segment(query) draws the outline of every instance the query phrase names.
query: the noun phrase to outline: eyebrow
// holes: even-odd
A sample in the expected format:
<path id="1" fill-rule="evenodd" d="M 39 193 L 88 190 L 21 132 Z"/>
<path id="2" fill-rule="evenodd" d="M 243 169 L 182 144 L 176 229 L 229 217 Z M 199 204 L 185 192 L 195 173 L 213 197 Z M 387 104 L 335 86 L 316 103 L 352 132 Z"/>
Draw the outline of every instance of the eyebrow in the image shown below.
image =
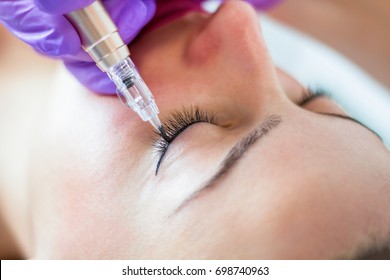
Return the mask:
<path id="1" fill-rule="evenodd" d="M 270 115 L 255 129 L 248 134 L 231 148 L 229 152 L 223 161 L 220 168 L 212 178 L 205 184 L 201 190 L 213 187 L 217 181 L 221 179 L 224 176 L 236 165 L 239 160 L 252 145 L 265 136 L 269 134 L 270 131 L 278 126 L 282 121 L 281 116 L 277 115 Z"/>
<path id="2" fill-rule="evenodd" d="M 270 115 L 255 129 L 248 134 L 231 148 L 224 160 L 223 160 L 219 169 L 201 188 L 192 194 L 175 209 L 173 214 L 176 213 L 186 206 L 193 200 L 206 190 L 215 187 L 217 182 L 227 175 L 238 162 L 249 148 L 259 140 L 270 133 L 270 131 L 278 126 L 282 121 L 282 117 L 279 115 Z M 383 142 L 382 138 L 374 131 L 359 121 L 349 116 L 335 113 L 317 112 L 312 112 L 318 115 L 347 120 L 359 124 L 373 133 Z M 319 95 L 315 95 L 304 104 L 308 103 L 317 98 L 323 97 L 328 98 L 327 96 Z M 297 105 L 301 107 L 300 104 Z"/>
<path id="3" fill-rule="evenodd" d="M 174 212 L 176 213 L 185 206 L 192 200 L 198 196 L 202 192 L 215 186 L 217 182 L 227 175 L 238 162 L 249 148 L 259 140 L 268 135 L 269 135 L 270 131 L 277 127 L 282 121 L 282 117 L 279 115 L 271 115 L 266 117 L 264 121 L 260 123 L 260 125 L 249 133 L 232 147 L 222 162 L 220 167 L 218 171 L 207 181 L 207 183 L 185 200 Z"/>

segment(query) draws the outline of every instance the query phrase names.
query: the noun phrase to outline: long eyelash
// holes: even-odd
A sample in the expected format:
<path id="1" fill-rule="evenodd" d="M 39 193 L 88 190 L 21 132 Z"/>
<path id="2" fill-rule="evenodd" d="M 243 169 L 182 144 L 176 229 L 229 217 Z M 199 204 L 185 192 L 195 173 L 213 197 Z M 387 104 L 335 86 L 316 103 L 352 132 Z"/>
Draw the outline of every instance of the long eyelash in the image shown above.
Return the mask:
<path id="1" fill-rule="evenodd" d="M 189 126 L 195 123 L 201 122 L 214 123 L 215 115 L 207 113 L 199 108 L 198 106 L 193 106 L 188 108 L 183 108 L 182 110 L 173 112 L 164 122 L 164 126 L 166 133 L 170 140 L 169 142 L 171 142 L 184 130 Z"/>
<path id="2" fill-rule="evenodd" d="M 154 140 L 154 146 L 157 152 L 158 158 L 157 166 L 155 174 L 157 175 L 159 168 L 171 142 L 187 128 L 192 125 L 196 123 L 203 122 L 215 124 L 215 115 L 209 113 L 202 110 L 197 106 L 191 106 L 193 107 L 184 108 L 184 106 L 182 110 L 173 112 L 163 123 L 166 135 L 168 139 L 161 134 L 161 132 L 157 132 L 156 135 L 157 136 Z"/>
<path id="3" fill-rule="evenodd" d="M 302 106 L 303 106 L 309 102 L 313 99 L 319 97 L 324 96 L 332 98 L 332 94 L 328 91 L 322 88 L 315 88 L 317 89 L 307 88 L 309 89 L 305 89 L 300 97 L 297 101 L 297 105 L 301 107 Z"/>

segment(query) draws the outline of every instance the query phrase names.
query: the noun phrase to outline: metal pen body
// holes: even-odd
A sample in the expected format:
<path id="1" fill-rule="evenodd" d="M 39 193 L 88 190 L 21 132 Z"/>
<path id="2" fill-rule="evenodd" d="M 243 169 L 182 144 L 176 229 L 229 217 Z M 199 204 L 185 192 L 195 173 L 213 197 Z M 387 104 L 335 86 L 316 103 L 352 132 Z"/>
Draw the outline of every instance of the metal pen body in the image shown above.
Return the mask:
<path id="1" fill-rule="evenodd" d="M 129 57 L 130 53 L 127 46 L 123 41 L 118 33 L 118 29 L 105 9 L 101 1 L 97 0 L 87 7 L 70 13 L 64 16 L 70 21 L 77 31 L 80 37 L 82 45 L 86 52 L 90 55 L 97 65 L 102 71 L 107 73 L 111 80 L 115 83 L 118 95 L 125 105 L 129 107 L 138 114 L 143 121 L 147 121 L 157 130 L 162 131 L 162 126 L 158 116 L 159 111 L 153 97 L 151 92 L 139 74 L 134 64 Z"/>
<path id="2" fill-rule="evenodd" d="M 66 16 L 76 29 L 79 34 L 83 48 L 87 51 L 97 65 L 102 71 L 107 72 L 109 68 L 122 61 L 130 55 L 127 45 L 123 42 L 119 34 L 116 26 L 100 1 L 99 0 L 94 2 L 89 6 L 80 10 L 74 11 L 66 15 Z"/>

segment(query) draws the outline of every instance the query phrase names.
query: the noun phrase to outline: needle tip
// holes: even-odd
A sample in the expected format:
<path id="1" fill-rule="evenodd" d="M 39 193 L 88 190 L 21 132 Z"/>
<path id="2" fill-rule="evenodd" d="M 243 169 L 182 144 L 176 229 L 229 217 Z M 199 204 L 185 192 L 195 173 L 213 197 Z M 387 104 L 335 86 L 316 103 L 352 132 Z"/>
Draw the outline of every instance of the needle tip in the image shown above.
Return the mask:
<path id="1" fill-rule="evenodd" d="M 150 123 L 155 129 L 159 131 L 161 126 L 162 126 L 161 122 L 156 114 L 154 117 L 152 117 L 149 121 Z"/>
<path id="2" fill-rule="evenodd" d="M 159 127 L 159 131 L 162 137 L 169 143 L 171 142 L 171 140 L 168 136 L 163 126 L 162 125 Z"/>

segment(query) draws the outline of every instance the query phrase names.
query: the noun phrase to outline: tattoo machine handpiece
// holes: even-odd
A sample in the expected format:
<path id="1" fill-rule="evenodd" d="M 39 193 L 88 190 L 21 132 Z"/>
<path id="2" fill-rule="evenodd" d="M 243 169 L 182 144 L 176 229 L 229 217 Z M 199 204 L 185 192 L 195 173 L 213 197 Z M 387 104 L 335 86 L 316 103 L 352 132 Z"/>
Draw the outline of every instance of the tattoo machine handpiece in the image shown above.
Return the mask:
<path id="1" fill-rule="evenodd" d="M 127 46 L 120 37 L 116 26 L 108 14 L 100 0 L 97 0 L 85 8 L 71 12 L 65 16 L 71 22 L 79 34 L 83 48 L 90 55 L 97 65 L 102 71 L 107 73 L 111 80 L 115 83 L 118 95 L 125 105 L 129 107 L 140 116 L 143 121 L 148 121 L 158 131 L 164 130 L 158 117 L 159 111 L 151 92 L 137 71 L 134 64 L 130 58 L 130 53 Z"/>

